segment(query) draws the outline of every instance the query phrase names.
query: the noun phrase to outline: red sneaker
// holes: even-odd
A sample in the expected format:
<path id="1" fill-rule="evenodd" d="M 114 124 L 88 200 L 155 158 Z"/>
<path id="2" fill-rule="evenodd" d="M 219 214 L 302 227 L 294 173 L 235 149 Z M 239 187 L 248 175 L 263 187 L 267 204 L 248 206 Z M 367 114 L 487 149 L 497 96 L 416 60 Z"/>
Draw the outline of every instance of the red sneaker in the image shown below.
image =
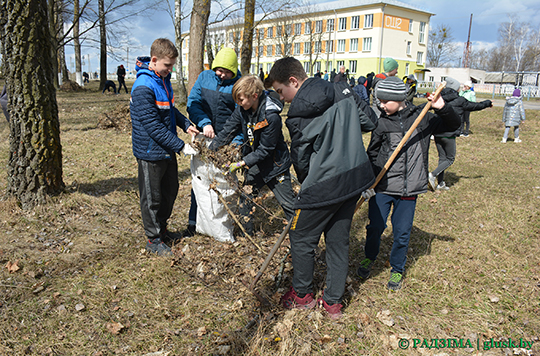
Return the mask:
<path id="1" fill-rule="evenodd" d="M 327 303 L 322 297 L 318 299 L 317 304 L 321 307 L 325 309 L 331 319 L 336 320 L 340 319 L 343 315 L 341 311 L 342 307 L 343 307 L 341 303 L 336 303 L 332 305 L 327 304 Z"/>
<path id="2" fill-rule="evenodd" d="M 303 298 L 299 298 L 292 286 L 291 286 L 288 292 L 283 295 L 280 300 L 282 304 L 285 309 L 311 309 L 316 306 L 316 302 L 313 298 L 314 294 L 312 293 L 306 294 Z"/>

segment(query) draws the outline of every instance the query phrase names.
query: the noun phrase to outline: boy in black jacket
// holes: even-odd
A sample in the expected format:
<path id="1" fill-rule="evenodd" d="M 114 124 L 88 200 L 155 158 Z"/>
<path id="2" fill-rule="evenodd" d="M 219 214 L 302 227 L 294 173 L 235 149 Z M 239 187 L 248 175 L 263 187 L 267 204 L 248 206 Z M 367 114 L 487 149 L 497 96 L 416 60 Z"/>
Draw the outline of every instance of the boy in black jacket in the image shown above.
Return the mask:
<path id="1" fill-rule="evenodd" d="M 362 193 L 374 182 L 374 176 L 362 142 L 362 132 L 373 130 L 376 126 L 371 117 L 365 114 L 362 108 L 366 105 L 351 89 L 332 84 L 319 78 L 308 78 L 301 63 L 292 57 L 286 57 L 275 62 L 267 79 L 284 101 L 291 103 L 286 121 L 291 137 L 291 159 L 302 186 L 295 202 L 295 213 L 290 231 L 291 251 L 294 273 L 291 289 L 280 299 L 285 308 L 309 309 L 315 307 L 313 280 L 315 250 L 318 245 L 321 234 L 325 234 L 327 271 L 326 288 L 318 302 L 334 320 L 341 317 L 342 302 L 348 270 L 349 234 L 356 203 Z"/>
<path id="2" fill-rule="evenodd" d="M 231 173 L 243 167 L 248 169 L 246 183 L 253 186 L 255 196 L 265 184 L 269 187 L 282 207 L 288 221 L 294 214 L 293 208 L 295 195 L 292 189 L 290 173 L 289 169 L 291 165 L 288 148 L 284 140 L 282 132 L 282 120 L 280 114 L 283 108 L 282 103 L 265 93 L 262 81 L 257 76 L 244 76 L 235 83 L 232 90 L 233 99 L 238 105 L 232 115 L 226 122 L 223 128 L 211 143 L 210 149 L 216 150 L 232 141 L 237 133 L 242 130 L 244 139 L 243 150 L 243 160 L 230 164 L 229 169 Z M 240 214 L 251 217 L 245 226 L 249 235 L 253 234 L 253 224 L 250 213 L 252 205 L 250 200 L 242 200 Z"/>
<path id="3" fill-rule="evenodd" d="M 414 218 L 417 196 L 427 191 L 428 171 L 428 152 L 430 136 L 439 132 L 452 131 L 459 128 L 461 121 L 459 117 L 449 105 L 445 105 L 444 100 L 440 96 L 434 98 L 432 106 L 436 114 L 427 113 L 424 119 L 419 124 L 375 189 L 376 194 L 369 202 L 369 224 L 366 230 L 365 259 L 361 262 L 357 272 L 358 276 L 365 279 L 369 277 L 372 266 L 379 252 L 381 236 L 386 227 L 386 221 L 393 205 L 392 222 L 394 240 L 390 257 L 391 277 L 387 287 L 393 291 L 401 288 L 410 236 Z M 367 153 L 376 173 L 380 172 L 391 155 L 422 110 L 422 106 L 417 107 L 406 101 L 407 87 L 398 77 L 389 77 L 379 82 L 375 89 L 374 96 L 379 100 L 382 111 L 377 128 L 373 131 Z"/>

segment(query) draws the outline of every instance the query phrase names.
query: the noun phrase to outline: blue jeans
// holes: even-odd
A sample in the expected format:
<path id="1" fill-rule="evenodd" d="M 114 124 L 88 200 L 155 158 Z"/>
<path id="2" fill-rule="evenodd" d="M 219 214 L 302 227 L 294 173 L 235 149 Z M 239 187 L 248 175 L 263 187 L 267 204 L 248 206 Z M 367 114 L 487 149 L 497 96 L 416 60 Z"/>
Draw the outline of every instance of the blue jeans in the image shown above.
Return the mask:
<path id="1" fill-rule="evenodd" d="M 369 200 L 369 210 L 368 214 L 370 222 L 366 229 L 367 231 L 365 249 L 365 256 L 371 260 L 376 260 L 380 247 L 381 236 L 387 226 L 386 222 L 392 206 L 394 207 L 391 219 L 394 239 L 390 257 L 391 272 L 403 273 L 406 262 L 411 230 L 412 229 L 417 198 L 416 196 L 406 197 L 378 193 Z"/>

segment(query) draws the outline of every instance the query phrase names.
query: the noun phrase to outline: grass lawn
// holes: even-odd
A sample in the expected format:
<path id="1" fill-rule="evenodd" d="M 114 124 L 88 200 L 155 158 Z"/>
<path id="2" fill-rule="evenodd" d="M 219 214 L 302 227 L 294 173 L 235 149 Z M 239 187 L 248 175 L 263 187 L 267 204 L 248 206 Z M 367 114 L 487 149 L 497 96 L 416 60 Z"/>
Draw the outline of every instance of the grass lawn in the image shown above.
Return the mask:
<path id="1" fill-rule="evenodd" d="M 503 132 L 501 107 L 471 113 L 471 136 L 457 139 L 457 160 L 445 173 L 449 191 L 429 192 L 419 196 L 402 291 L 390 292 L 385 288 L 390 274 L 388 259 L 392 242 L 391 223 L 385 232 L 371 278 L 361 283 L 354 275 L 363 254 L 367 216 L 367 203 L 355 215 L 351 233 L 350 266 L 343 319 L 335 323 L 318 311 L 285 311 L 278 305 L 279 297 L 291 284 L 292 269 L 286 241 L 257 285 L 258 291 L 272 302 L 272 306 L 263 309 L 241 281 L 251 282 L 266 256 L 239 234 L 235 243 L 220 243 L 200 234 L 173 247 L 175 258 L 160 258 L 147 254 L 139 206 L 136 159 L 132 156 L 130 131 L 98 128 L 99 115 L 130 103 L 128 94 L 106 95 L 97 91 L 97 82 L 91 82 L 84 92 L 58 92 L 65 191 L 45 205 L 23 212 L 12 198 L 6 197 L 9 126 L 0 116 L 0 237 L 0 261 L 4 267 L 0 273 L 0 355 L 445 355 L 528 355 L 540 353 L 540 167 L 538 161 L 540 142 L 540 112 L 527 110 L 527 121 L 520 127 L 522 143 L 500 143 Z M 170 224 L 171 230 L 181 230 L 186 226 L 190 197 L 191 177 L 188 158 L 178 155 L 180 187 Z M 257 209 L 261 231 L 256 240 L 268 252 L 283 228 L 280 219 L 268 218 L 265 211 Z M 325 284 L 324 242 L 317 252 L 315 287 L 319 296 Z M 263 197 L 260 203 L 275 216 L 284 216 L 272 197 Z M 431 142 L 430 170 L 437 166 L 437 150 Z M 526 350 L 525 341 L 532 342 L 532 350 Z M 368 133 L 363 138 L 367 146 Z"/>

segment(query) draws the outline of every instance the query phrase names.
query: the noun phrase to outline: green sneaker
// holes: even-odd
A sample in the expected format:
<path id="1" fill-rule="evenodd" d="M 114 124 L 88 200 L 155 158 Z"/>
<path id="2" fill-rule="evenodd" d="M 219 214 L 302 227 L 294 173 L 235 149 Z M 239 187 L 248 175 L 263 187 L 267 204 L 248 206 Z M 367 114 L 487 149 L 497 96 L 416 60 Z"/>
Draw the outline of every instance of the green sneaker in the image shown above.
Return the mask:
<path id="1" fill-rule="evenodd" d="M 391 273 L 391 276 L 387 286 L 389 288 L 388 289 L 396 291 L 401 289 L 403 276 L 402 275 L 401 273 Z"/>
<path id="2" fill-rule="evenodd" d="M 361 261 L 360 265 L 357 270 L 357 276 L 363 279 L 367 279 L 370 275 L 371 269 L 374 262 L 375 261 L 368 259 L 370 258 L 365 258 L 365 259 Z"/>

